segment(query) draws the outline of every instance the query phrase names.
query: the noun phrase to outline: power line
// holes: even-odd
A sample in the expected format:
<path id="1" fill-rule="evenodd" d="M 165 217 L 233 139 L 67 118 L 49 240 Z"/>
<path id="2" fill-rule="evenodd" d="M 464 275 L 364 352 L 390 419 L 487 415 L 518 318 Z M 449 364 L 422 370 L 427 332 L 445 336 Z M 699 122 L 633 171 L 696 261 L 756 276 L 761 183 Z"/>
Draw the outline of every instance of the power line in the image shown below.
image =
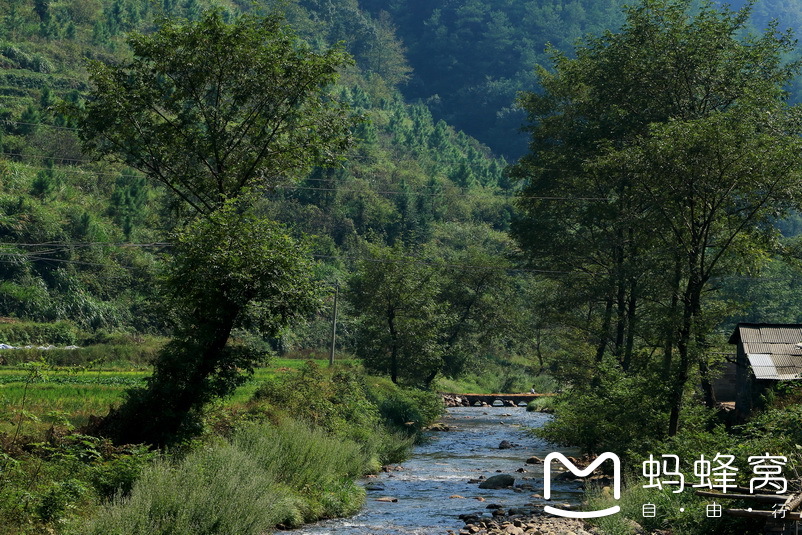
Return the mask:
<path id="1" fill-rule="evenodd" d="M 16 158 L 27 158 L 43 160 L 49 160 L 63 162 L 92 163 L 98 163 L 100 160 L 94 160 L 78 158 L 64 158 L 31 154 L 22 155 L 22 154 L 10 152 L 0 152 L 0 155 L 13 157 Z"/>
<path id="2" fill-rule="evenodd" d="M 543 270 L 531 268 L 491 265 L 459 264 L 438 262 L 434 260 L 426 260 L 419 257 L 405 257 L 401 260 L 395 259 L 384 259 L 369 257 L 339 256 L 331 255 L 313 254 L 312 256 L 316 258 L 323 258 L 339 260 L 364 261 L 368 262 L 390 264 L 411 264 L 424 265 L 434 267 L 443 267 L 463 269 L 470 269 L 493 270 L 511 272 L 529 272 L 534 273 L 565 274 L 572 273 L 567 271 Z"/>
<path id="3" fill-rule="evenodd" d="M 80 131 L 80 129 L 75 127 L 69 127 L 49 124 L 47 123 L 33 123 L 18 121 L 10 120 L 6 122 L 16 125 L 35 126 L 41 126 L 60 130 L 75 131 Z"/>
<path id="4" fill-rule="evenodd" d="M 127 269 L 133 268 L 118 264 L 113 265 L 39 256 L 43 254 L 60 252 L 66 249 L 77 247 L 107 247 L 130 248 L 171 248 L 174 244 L 167 242 L 134 243 L 130 242 L 52 242 L 30 243 L 0 242 L 0 247 L 49 247 L 54 248 L 46 251 L 33 251 L 25 253 L 0 252 L 0 257 L 19 257 L 39 261 L 47 261 L 105 267 L 121 267 Z M 342 255 L 311 254 L 315 258 L 322 259 L 391 264 L 412 264 L 459 269 L 493 270 L 497 271 L 565 275 L 576 274 L 576 271 L 555 270 L 482 264 L 469 264 L 445 262 L 413 256 L 407 256 L 400 259 L 385 259 L 370 257 Z M 718 280 L 784 281 L 793 280 L 779 277 L 758 277 L 739 275 L 726 275 L 714 278 Z M 0 259 L 0 263 L 12 263 L 12 261 Z"/>
<path id="5" fill-rule="evenodd" d="M 435 193 L 429 193 L 414 191 L 389 191 L 373 190 L 373 192 L 382 195 L 404 195 L 438 197 L 474 197 L 478 198 L 487 197 L 494 197 L 514 199 L 542 200 L 547 201 L 607 201 L 607 197 L 578 197 L 556 196 L 530 196 L 502 194 L 492 193 L 488 194 L 466 193 L 451 193 L 447 192 Z M 365 190 L 356 190 L 340 188 L 317 188 L 297 186 L 276 186 L 275 189 L 292 190 L 327 191 L 350 193 L 360 193 Z"/>
<path id="6" fill-rule="evenodd" d="M 362 193 L 369 191 L 379 195 L 402 195 L 452 198 L 456 197 L 467 198 L 485 198 L 492 197 L 506 199 L 516 199 L 550 201 L 576 201 L 580 202 L 591 201 L 609 201 L 606 197 L 549 196 L 533 196 L 519 195 L 515 193 L 479 192 L 466 192 L 462 187 L 460 192 L 435 192 L 380 190 L 371 190 L 343 188 L 329 188 L 287 185 L 268 186 L 268 189 L 286 191 L 314 191 L 348 193 Z M 113 173 L 79 169 L 52 168 L 25 164 L 29 169 L 42 170 L 51 170 L 68 173 L 89 174 L 100 176 L 118 177 L 126 174 L 122 172 Z M 89 160 L 82 160 L 86 162 L 94 162 Z M 425 185 L 424 188 L 434 187 Z"/>
<path id="7" fill-rule="evenodd" d="M 151 247 L 168 248 L 174 244 L 166 242 L 142 243 L 114 242 L 58 242 L 24 243 L 0 242 L 0 247 L 59 247 L 46 251 L 34 251 L 27 253 L 8 253 L 0 252 L 0 256 L 22 257 L 34 260 L 74 263 L 109 267 L 104 264 L 37 256 L 46 253 L 53 253 L 74 247 L 121 247 L 147 248 Z M 463 269 L 470 269 L 493 270 L 511 272 L 522 272 L 560 274 L 566 274 L 571 273 L 566 271 L 548 270 L 509 266 L 451 263 L 424 259 L 419 257 L 409 256 L 399 259 L 384 259 L 356 256 L 342 256 L 318 254 L 312 254 L 314 258 L 325 259 L 372 262 L 377 263 L 416 264 L 437 267 L 443 267 Z M 0 260 L 0 262 L 10 262 Z"/>
<path id="8" fill-rule="evenodd" d="M 135 243 L 123 242 L 52 242 L 30 243 L 4 242 L 0 242 L 0 246 L 30 247 L 55 246 L 63 248 L 80 247 L 106 246 L 115 247 L 168 247 L 173 245 L 168 242 Z"/>
<path id="9" fill-rule="evenodd" d="M 53 242 L 31 243 L 0 242 L 0 248 L 32 248 L 45 247 L 49 249 L 20 252 L 0 252 L 0 257 L 13 258 L 7 260 L 0 258 L 0 263 L 12 264 L 22 259 L 34 262 L 49 262 L 109 268 L 120 268 L 128 270 L 135 268 L 119 263 L 106 264 L 81 260 L 57 258 L 43 255 L 57 254 L 74 248 L 91 247 L 145 248 L 156 247 L 168 247 L 172 245 L 165 242 L 143 243 L 113 242 Z M 109 276 L 119 276 L 121 275 L 107 274 Z"/>

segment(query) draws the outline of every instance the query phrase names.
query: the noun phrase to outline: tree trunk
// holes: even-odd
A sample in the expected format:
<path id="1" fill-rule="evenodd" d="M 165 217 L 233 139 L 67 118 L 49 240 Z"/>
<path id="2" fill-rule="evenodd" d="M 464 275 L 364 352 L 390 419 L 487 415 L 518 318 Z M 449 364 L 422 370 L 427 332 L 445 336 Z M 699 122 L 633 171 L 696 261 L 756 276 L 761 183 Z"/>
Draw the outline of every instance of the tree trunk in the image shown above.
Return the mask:
<path id="1" fill-rule="evenodd" d="M 616 330 L 615 343 L 613 353 L 621 360 L 623 355 L 627 323 L 627 308 L 626 283 L 624 275 L 624 248 L 622 244 L 617 247 L 616 260 L 616 269 L 617 273 L 616 290 Z M 624 239 L 619 232 L 618 239 Z"/>
<path id="2" fill-rule="evenodd" d="M 668 320 L 663 362 L 663 372 L 666 376 L 670 373 L 676 336 L 675 320 L 679 306 L 679 292 L 682 275 L 682 265 L 681 258 L 677 255 L 674 268 L 674 275 L 670 305 L 667 316 Z"/>
<path id="3" fill-rule="evenodd" d="M 622 364 L 622 367 L 625 372 L 630 369 L 634 347 L 634 341 L 636 317 L 637 306 L 636 289 L 636 282 L 631 282 L 627 313 L 628 321 L 628 326 L 626 342 Z"/>
<path id="4" fill-rule="evenodd" d="M 699 366 L 701 381 L 701 385 L 704 397 L 706 407 L 711 408 L 715 408 L 717 401 L 710 377 L 710 371 L 709 366 L 705 359 L 701 358 L 699 360 Z"/>
<path id="5" fill-rule="evenodd" d="M 596 355 L 596 361 L 601 362 L 608 343 L 609 331 L 612 317 L 613 301 L 612 295 L 607 297 L 603 322 L 603 323 L 599 333 L 599 340 Z"/>
<path id="6" fill-rule="evenodd" d="M 394 323 L 395 313 L 394 309 L 392 307 L 388 307 L 388 325 L 391 338 L 390 370 L 391 379 L 394 384 L 398 383 L 398 338 Z"/>
<path id="7" fill-rule="evenodd" d="M 670 402 L 671 409 L 668 432 L 669 436 L 675 436 L 679 428 L 679 416 L 682 406 L 682 399 L 689 376 L 691 357 L 691 342 L 693 338 L 694 322 L 700 311 L 700 302 L 703 283 L 697 269 L 693 269 L 686 287 L 683 298 L 683 322 L 678 334 L 677 345 L 680 361 L 673 384 Z"/>

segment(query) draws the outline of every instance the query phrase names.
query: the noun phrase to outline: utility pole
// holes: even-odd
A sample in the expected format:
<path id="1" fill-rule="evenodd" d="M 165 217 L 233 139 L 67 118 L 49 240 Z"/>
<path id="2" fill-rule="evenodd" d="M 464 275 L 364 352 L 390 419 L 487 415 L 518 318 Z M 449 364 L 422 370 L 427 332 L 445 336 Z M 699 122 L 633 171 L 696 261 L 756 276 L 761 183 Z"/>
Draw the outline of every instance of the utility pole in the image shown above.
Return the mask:
<path id="1" fill-rule="evenodd" d="M 331 340 L 329 360 L 329 364 L 331 367 L 334 363 L 334 359 L 336 339 L 337 310 L 338 300 L 339 286 L 338 282 L 335 287 L 335 291 L 333 312 L 331 334 Z"/>

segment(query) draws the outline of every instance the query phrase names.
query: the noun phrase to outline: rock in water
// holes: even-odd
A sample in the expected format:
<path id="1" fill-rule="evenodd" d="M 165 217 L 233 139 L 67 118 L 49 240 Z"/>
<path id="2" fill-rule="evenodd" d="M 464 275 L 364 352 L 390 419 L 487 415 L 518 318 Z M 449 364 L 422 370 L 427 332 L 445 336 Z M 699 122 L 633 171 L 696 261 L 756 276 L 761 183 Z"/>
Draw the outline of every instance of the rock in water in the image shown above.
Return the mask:
<path id="1" fill-rule="evenodd" d="M 515 479 L 513 476 L 506 474 L 502 474 L 493 476 L 482 482 L 479 486 L 479 488 L 484 489 L 498 489 L 511 487 L 514 485 Z"/>

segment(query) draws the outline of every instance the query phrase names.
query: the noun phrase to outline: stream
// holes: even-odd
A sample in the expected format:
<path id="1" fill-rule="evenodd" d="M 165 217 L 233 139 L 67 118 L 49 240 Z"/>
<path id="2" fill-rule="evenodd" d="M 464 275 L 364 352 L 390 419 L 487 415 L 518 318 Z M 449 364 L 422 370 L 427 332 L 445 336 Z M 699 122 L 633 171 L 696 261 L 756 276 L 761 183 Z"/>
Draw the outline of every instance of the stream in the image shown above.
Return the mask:
<path id="1" fill-rule="evenodd" d="M 404 534 L 427 535 L 459 530 L 465 524 L 458 518 L 460 514 L 479 513 L 490 516 L 489 504 L 497 504 L 508 510 L 516 508 L 528 509 L 545 502 L 534 495 L 543 493 L 543 465 L 525 465 L 525 460 L 532 456 L 543 458 L 556 447 L 531 435 L 526 429 L 542 426 L 550 418 L 546 414 L 530 412 L 521 407 L 458 407 L 448 409 L 441 422 L 450 427 L 451 431 L 427 433 L 425 441 L 414 448 L 409 459 L 401 464 L 402 470 L 385 472 L 361 482 L 369 489 L 378 487 L 382 490 L 368 490 L 366 504 L 358 514 L 348 518 L 323 521 L 291 532 L 296 535 L 399 535 Z M 483 476 L 487 478 L 499 473 L 516 476 L 516 484 L 532 485 L 530 489 L 480 489 L 476 480 Z M 552 485 L 552 501 L 578 503 L 583 494 L 577 482 L 562 483 L 554 481 Z M 498 449 L 504 439 L 515 445 L 509 449 Z M 397 502 L 376 501 L 384 497 L 397 498 Z M 574 450 L 558 449 L 568 455 L 574 455 Z"/>

